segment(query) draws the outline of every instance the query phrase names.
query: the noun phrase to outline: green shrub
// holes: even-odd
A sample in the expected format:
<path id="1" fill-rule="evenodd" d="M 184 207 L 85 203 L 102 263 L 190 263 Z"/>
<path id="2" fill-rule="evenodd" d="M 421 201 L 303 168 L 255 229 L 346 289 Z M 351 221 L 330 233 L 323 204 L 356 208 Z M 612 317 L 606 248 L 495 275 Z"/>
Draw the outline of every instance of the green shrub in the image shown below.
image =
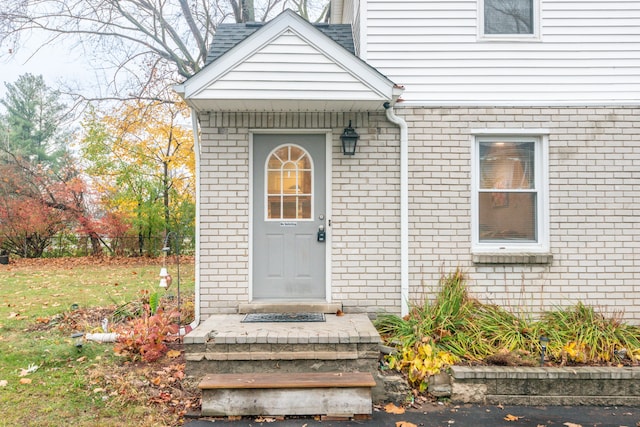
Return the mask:
<path id="1" fill-rule="evenodd" d="M 390 314 L 380 315 L 374 324 L 387 344 L 396 348 L 396 352 L 386 357 L 389 368 L 405 372 L 411 384 L 422 391 L 426 389 L 428 377 L 451 364 L 462 361 L 530 365 L 538 363 L 541 350 L 540 338 L 543 334 L 549 338 L 546 355 L 549 362 L 558 364 L 577 363 L 587 364 L 620 363 L 624 358 L 634 364 L 640 360 L 640 327 L 623 324 L 620 315 L 607 317 L 580 303 L 575 306 L 544 313 L 537 322 L 527 315 L 517 315 L 497 305 L 483 304 L 468 296 L 465 275 L 458 269 L 452 273 L 442 277 L 439 283 L 440 289 L 434 300 L 411 305 L 408 316 L 401 317 Z"/>

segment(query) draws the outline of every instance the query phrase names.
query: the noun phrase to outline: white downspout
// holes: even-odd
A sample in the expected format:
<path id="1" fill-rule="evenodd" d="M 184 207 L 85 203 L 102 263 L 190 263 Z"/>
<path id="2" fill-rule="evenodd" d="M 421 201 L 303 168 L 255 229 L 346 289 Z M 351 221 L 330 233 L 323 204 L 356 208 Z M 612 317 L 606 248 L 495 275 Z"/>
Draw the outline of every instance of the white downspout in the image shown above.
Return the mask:
<path id="1" fill-rule="evenodd" d="M 199 325 L 200 321 L 200 260 L 200 177 L 201 149 L 199 135 L 199 131 L 197 113 L 192 106 L 191 111 L 192 124 L 194 143 L 195 169 L 195 258 L 194 262 L 195 274 L 195 282 L 194 321 L 189 325 L 194 329 Z"/>
<path id="2" fill-rule="evenodd" d="M 384 105 L 387 119 L 398 126 L 400 130 L 400 219 L 401 223 L 400 236 L 401 274 L 401 314 L 403 317 L 408 314 L 409 310 L 409 215 L 408 203 L 409 201 L 408 192 L 408 126 L 405 120 L 395 114 L 393 107 L 388 101 Z"/>

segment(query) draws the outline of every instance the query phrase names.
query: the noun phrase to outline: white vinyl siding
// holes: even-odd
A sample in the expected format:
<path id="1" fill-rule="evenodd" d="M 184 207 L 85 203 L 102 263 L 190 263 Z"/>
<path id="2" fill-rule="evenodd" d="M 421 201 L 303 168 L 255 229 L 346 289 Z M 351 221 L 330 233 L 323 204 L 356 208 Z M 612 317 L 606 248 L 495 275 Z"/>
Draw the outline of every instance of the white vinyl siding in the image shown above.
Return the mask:
<path id="1" fill-rule="evenodd" d="M 286 32 L 254 54 L 208 87 L 202 95 L 213 98 L 238 98 L 279 99 L 283 98 L 294 99 L 377 99 L 377 94 L 372 93 L 370 88 L 353 75 L 338 65 L 329 57 L 292 32 Z"/>
<path id="2" fill-rule="evenodd" d="M 478 0 L 408 0 L 400 2 L 385 0 L 367 0 L 366 52 L 362 54 L 368 62 L 393 81 L 406 87 L 403 100 L 410 105 L 558 105 L 635 103 L 640 96 L 640 2 L 627 0 L 542 1 L 539 7 L 540 32 L 538 41 L 478 40 L 479 16 Z"/>

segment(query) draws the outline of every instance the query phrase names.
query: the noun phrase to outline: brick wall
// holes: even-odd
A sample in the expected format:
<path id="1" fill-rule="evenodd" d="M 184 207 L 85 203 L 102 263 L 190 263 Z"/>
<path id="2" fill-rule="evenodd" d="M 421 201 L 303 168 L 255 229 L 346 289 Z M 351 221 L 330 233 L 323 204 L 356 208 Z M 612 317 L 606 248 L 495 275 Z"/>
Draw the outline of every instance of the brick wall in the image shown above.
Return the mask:
<path id="1" fill-rule="evenodd" d="M 416 301 L 437 290 L 438 277 L 459 267 L 470 275 L 470 292 L 479 299 L 531 311 L 582 301 L 608 311 L 625 310 L 625 318 L 640 320 L 640 109 L 628 107 L 610 108 L 398 108 L 395 112 L 409 123 L 410 295 Z M 214 114 L 202 117 L 202 163 L 201 308 L 204 319 L 211 313 L 235 312 L 238 303 L 248 301 L 249 129 L 331 129 L 333 134 L 332 211 L 332 300 L 342 302 L 348 311 L 400 311 L 399 170 L 399 131 L 381 112 L 373 114 Z M 552 262 L 539 264 L 475 264 L 470 249 L 470 130 L 485 128 L 549 128 L 550 227 Z M 350 119 L 361 137 L 355 157 L 341 155 L 339 135 Z"/>
<path id="2" fill-rule="evenodd" d="M 399 161 L 397 129 L 391 124 L 375 118 L 380 123 L 372 126 L 369 114 L 310 113 L 300 114 L 221 114 L 201 115 L 201 260 L 201 313 L 204 319 L 212 313 L 236 313 L 238 303 L 248 302 L 249 288 L 249 129 L 331 129 L 333 135 L 332 218 L 332 301 L 340 301 L 351 311 L 397 310 L 399 289 L 399 210 L 398 206 L 399 182 Z M 353 157 L 342 156 L 339 136 L 350 121 L 361 136 L 358 146 L 358 154 Z"/>
<path id="3" fill-rule="evenodd" d="M 571 108 L 471 108 L 397 109 L 398 114 L 404 116 L 410 126 L 410 268 L 411 295 L 415 296 L 434 288 L 441 273 L 460 267 L 470 275 L 472 293 L 482 300 L 534 312 L 581 301 L 609 312 L 625 310 L 625 317 L 640 323 L 640 132 L 640 108 Z M 546 264 L 474 264 L 470 248 L 470 130 L 484 128 L 543 128 L 549 130 L 550 243 L 553 260 Z"/>

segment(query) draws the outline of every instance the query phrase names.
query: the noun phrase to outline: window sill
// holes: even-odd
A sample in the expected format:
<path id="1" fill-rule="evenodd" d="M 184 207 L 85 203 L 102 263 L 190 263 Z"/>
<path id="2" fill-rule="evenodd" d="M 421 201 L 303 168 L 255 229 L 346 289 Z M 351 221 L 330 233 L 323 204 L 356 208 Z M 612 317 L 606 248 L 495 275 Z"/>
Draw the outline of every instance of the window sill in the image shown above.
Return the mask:
<path id="1" fill-rule="evenodd" d="M 478 264 L 550 264 L 553 259 L 553 255 L 550 253 L 476 253 L 472 254 L 473 259 L 473 263 Z"/>

